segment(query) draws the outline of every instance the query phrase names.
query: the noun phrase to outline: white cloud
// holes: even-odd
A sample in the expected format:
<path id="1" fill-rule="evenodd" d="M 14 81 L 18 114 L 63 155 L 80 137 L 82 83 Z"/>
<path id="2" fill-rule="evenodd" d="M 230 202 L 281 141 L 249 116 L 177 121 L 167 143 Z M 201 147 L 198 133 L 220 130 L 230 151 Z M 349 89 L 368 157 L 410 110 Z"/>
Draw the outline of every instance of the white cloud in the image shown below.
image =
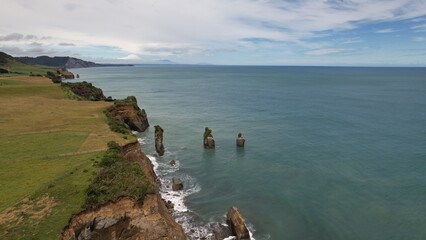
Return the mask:
<path id="1" fill-rule="evenodd" d="M 306 55 L 310 55 L 317 56 L 325 55 L 337 53 L 350 51 L 352 49 L 338 48 L 324 48 L 320 49 L 316 49 L 308 51 L 305 52 Z"/>
<path id="2" fill-rule="evenodd" d="M 386 28 L 387 29 L 381 29 L 374 32 L 378 33 L 391 33 L 396 31 L 394 29 Z"/>
<path id="3" fill-rule="evenodd" d="M 61 46 L 61 43 L 73 43 L 75 47 L 108 46 L 117 48 L 117 55 L 158 56 L 191 56 L 217 49 L 233 49 L 233 47 L 244 47 L 240 39 L 255 38 L 271 39 L 262 45 L 268 47 L 282 46 L 282 43 L 290 42 L 305 48 L 321 48 L 321 46 L 308 44 L 308 40 L 318 36 L 324 31 L 339 31 L 357 28 L 361 24 L 419 18 L 426 15 L 426 5 L 420 0 L 360 0 L 355 2 L 331 0 L 327 1 L 303 1 L 285 0 L 281 1 L 265 0 L 184 0 L 128 0 L 124 1 L 114 0 L 67 0 L 45 1 L 17 0 L 2 0 L 0 11 L 0 36 L 5 37 L 14 33 L 23 35 L 52 36 L 42 41 L 53 46 Z M 252 48 L 253 44 L 246 44 L 247 48 Z"/>
<path id="4" fill-rule="evenodd" d="M 125 57 L 119 58 L 117 59 L 124 60 L 139 60 L 140 58 L 140 57 L 134 54 L 129 54 L 129 55 Z"/>
<path id="5" fill-rule="evenodd" d="M 360 38 L 354 38 L 350 39 L 347 39 L 342 41 L 341 43 L 344 44 L 349 44 L 360 43 L 364 42 L 364 40 Z"/>
<path id="6" fill-rule="evenodd" d="M 420 42 L 426 41 L 426 37 L 415 37 L 414 36 L 413 41 Z"/>
<path id="7" fill-rule="evenodd" d="M 411 27 L 411 29 L 412 29 L 416 32 L 422 32 L 426 31 L 426 24 L 419 24 L 421 25 L 416 25 Z"/>

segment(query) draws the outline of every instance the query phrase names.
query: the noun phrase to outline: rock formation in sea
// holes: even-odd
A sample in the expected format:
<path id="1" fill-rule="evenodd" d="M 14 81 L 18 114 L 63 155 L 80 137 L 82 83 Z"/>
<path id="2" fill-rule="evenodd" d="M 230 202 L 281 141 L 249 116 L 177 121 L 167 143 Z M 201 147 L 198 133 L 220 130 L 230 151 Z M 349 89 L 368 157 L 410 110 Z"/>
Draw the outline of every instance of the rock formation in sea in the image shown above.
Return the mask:
<path id="1" fill-rule="evenodd" d="M 172 182 L 172 190 L 174 191 L 178 191 L 183 189 L 183 182 L 181 181 L 182 180 L 176 177 L 173 177 Z"/>
<path id="2" fill-rule="evenodd" d="M 225 224 L 215 223 L 213 227 L 213 233 L 215 237 L 215 240 L 222 240 L 226 239 L 231 236 L 233 235 L 228 226 L 224 225 Z"/>
<path id="3" fill-rule="evenodd" d="M 130 130 L 141 132 L 145 131 L 149 126 L 147 115 L 144 109 L 140 109 L 137 103 L 136 97 L 130 96 L 125 99 L 121 100 L 115 100 L 113 105 L 107 108 L 106 113 L 108 117 L 114 121 L 119 125 L 123 125 L 125 127 Z M 115 131 L 114 129 L 111 130 Z"/>
<path id="4" fill-rule="evenodd" d="M 212 134 L 212 130 L 207 127 L 206 126 L 203 138 L 203 142 L 204 148 L 206 148 L 210 149 L 215 148 L 215 142 Z"/>
<path id="5" fill-rule="evenodd" d="M 238 210 L 235 206 L 233 206 L 229 208 L 227 215 L 227 223 L 232 233 L 232 235 L 236 236 L 237 240 L 247 239 L 251 239 L 250 238 L 249 232 L 245 224 L 245 220 L 244 219 Z"/>
<path id="6" fill-rule="evenodd" d="M 137 142 L 133 142 L 122 147 L 121 153 L 126 160 L 135 162 L 140 166 L 143 171 L 145 176 L 152 186 L 146 195 L 142 203 L 131 197 L 124 196 L 110 201 L 91 209 L 87 209 L 75 215 L 70 219 L 68 224 L 63 230 L 62 235 L 62 239 L 67 240 L 73 240 L 77 239 L 81 240 L 98 239 L 139 239 L 154 240 L 158 239 L 171 240 L 182 240 L 187 239 L 182 228 L 173 218 L 170 213 L 171 204 L 164 201 L 160 196 L 158 182 L 151 162 L 145 154 L 140 150 L 142 146 Z"/>
<path id="7" fill-rule="evenodd" d="M 156 152 L 160 155 L 158 156 L 163 156 L 164 154 L 163 136 L 163 132 L 164 132 L 162 128 L 158 125 L 156 125 L 155 127 L 154 125 L 155 131 L 155 146 Z"/>
<path id="8" fill-rule="evenodd" d="M 236 146 L 239 147 L 244 147 L 245 143 L 245 140 L 241 132 L 239 133 L 238 134 L 236 141 Z"/>

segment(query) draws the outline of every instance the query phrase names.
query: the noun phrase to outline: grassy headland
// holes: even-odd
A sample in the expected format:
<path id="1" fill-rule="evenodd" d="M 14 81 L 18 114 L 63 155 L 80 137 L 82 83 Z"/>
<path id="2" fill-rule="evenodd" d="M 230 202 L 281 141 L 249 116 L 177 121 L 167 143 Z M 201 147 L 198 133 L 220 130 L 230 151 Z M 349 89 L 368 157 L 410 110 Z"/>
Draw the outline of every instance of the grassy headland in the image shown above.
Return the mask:
<path id="1" fill-rule="evenodd" d="M 85 202 L 85 191 L 91 182 L 95 163 L 101 161 L 108 142 L 112 140 L 121 144 L 135 139 L 131 135 L 114 133 L 109 129 L 103 110 L 112 104 L 107 102 L 80 101 L 70 100 L 59 85 L 52 84 L 50 79 L 42 77 L 31 77 L 14 74 L 15 76 L 0 77 L 0 190 L 0 239 L 57 239 L 72 213 L 80 212 Z M 37 71 L 33 70 L 34 75 Z"/>

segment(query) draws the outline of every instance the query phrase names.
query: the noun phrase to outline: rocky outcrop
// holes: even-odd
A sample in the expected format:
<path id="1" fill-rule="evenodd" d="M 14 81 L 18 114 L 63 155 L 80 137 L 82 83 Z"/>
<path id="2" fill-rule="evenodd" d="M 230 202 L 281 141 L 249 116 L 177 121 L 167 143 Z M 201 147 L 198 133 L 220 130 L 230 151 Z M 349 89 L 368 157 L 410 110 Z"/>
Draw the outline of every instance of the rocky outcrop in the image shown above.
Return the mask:
<path id="1" fill-rule="evenodd" d="M 244 239 L 250 239 L 249 231 L 248 230 L 245 224 L 245 220 L 244 219 L 235 206 L 233 206 L 229 208 L 227 215 L 227 223 L 232 233 L 232 235 L 236 236 L 237 240 Z"/>
<path id="2" fill-rule="evenodd" d="M 130 96 L 125 99 L 121 100 L 115 100 L 113 105 L 106 110 L 107 117 L 115 122 L 109 124 L 113 131 L 120 132 L 119 127 L 122 126 L 130 130 L 141 132 L 145 131 L 149 126 L 147 115 L 144 109 L 140 109 L 134 96 Z M 114 124 L 119 125 L 114 127 Z"/>
<path id="3" fill-rule="evenodd" d="M 164 132 L 162 128 L 158 125 L 156 125 L 155 127 L 154 125 L 155 131 L 155 146 L 156 152 L 160 155 L 158 156 L 163 156 L 164 154 L 163 136 L 163 132 Z"/>
<path id="4" fill-rule="evenodd" d="M 232 232 L 230 230 L 226 225 L 221 225 L 223 224 L 216 223 L 213 227 L 213 233 L 215 237 L 215 240 L 223 240 L 231 236 L 232 236 Z"/>
<path id="5" fill-rule="evenodd" d="M 140 239 L 153 240 L 157 239 L 170 240 L 181 240 L 186 239 L 184 232 L 180 225 L 175 222 L 170 213 L 171 203 L 167 203 L 161 198 L 156 176 L 151 162 L 147 156 L 142 152 L 139 142 L 136 141 L 125 145 L 120 149 L 124 159 L 136 162 L 142 169 L 146 177 L 151 184 L 144 199 L 142 204 L 138 202 L 133 198 L 124 196 L 91 209 L 88 209 L 72 217 L 62 233 L 62 239 L 68 240 L 105 239 Z"/>
<path id="6" fill-rule="evenodd" d="M 106 99 L 103 93 L 102 89 L 98 88 L 94 86 L 90 83 L 84 81 L 82 82 L 74 82 L 76 83 L 69 82 L 63 83 L 61 84 L 62 88 L 67 89 L 68 89 L 73 93 L 78 96 L 80 100 L 98 101 L 102 101 Z M 48 74 L 49 76 L 49 71 Z"/>
<path id="7" fill-rule="evenodd" d="M 239 133 L 236 140 L 236 146 L 239 147 L 244 147 L 245 143 L 245 140 L 242 134 L 243 133 Z"/>
<path id="8" fill-rule="evenodd" d="M 173 177 L 172 182 L 172 190 L 174 191 L 178 191 L 183 189 L 183 182 L 181 181 L 182 180 L 176 177 Z"/>
<path id="9" fill-rule="evenodd" d="M 206 148 L 210 149 L 215 148 L 215 142 L 212 134 L 212 130 L 207 127 L 206 126 L 205 131 L 203 137 L 203 142 L 204 148 Z"/>
<path id="10" fill-rule="evenodd" d="M 174 166 L 172 167 L 176 166 L 176 160 L 172 160 L 169 162 L 170 166 Z"/>
<path id="11" fill-rule="evenodd" d="M 127 197 L 123 197 L 115 201 L 108 202 L 94 210 L 90 210 L 82 212 L 72 218 L 64 229 L 62 236 L 63 240 L 72 240 L 77 239 L 81 240 L 98 239 L 140 239 L 151 240 L 162 239 L 166 240 L 179 239 L 187 239 L 182 229 L 174 220 L 171 216 L 164 202 L 161 198 L 159 194 L 150 194 L 145 197 L 143 205 L 141 205 L 134 199 Z"/>

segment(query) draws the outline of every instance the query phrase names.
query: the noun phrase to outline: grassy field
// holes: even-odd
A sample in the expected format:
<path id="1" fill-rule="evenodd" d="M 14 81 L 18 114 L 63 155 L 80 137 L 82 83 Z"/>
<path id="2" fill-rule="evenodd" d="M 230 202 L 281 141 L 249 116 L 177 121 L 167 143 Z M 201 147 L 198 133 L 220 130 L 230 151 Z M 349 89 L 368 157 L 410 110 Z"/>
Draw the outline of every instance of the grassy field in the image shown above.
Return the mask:
<path id="1" fill-rule="evenodd" d="M 80 211 L 84 203 L 84 192 L 93 176 L 93 164 L 100 159 L 108 141 L 113 140 L 122 144 L 135 138 L 131 136 L 120 135 L 109 130 L 103 111 L 111 103 L 69 100 L 59 86 L 51 83 L 50 79 L 45 78 L 18 76 L 0 77 L 0 233 L 0 239 L 58 239 L 62 228 L 67 222 L 72 213 Z"/>

